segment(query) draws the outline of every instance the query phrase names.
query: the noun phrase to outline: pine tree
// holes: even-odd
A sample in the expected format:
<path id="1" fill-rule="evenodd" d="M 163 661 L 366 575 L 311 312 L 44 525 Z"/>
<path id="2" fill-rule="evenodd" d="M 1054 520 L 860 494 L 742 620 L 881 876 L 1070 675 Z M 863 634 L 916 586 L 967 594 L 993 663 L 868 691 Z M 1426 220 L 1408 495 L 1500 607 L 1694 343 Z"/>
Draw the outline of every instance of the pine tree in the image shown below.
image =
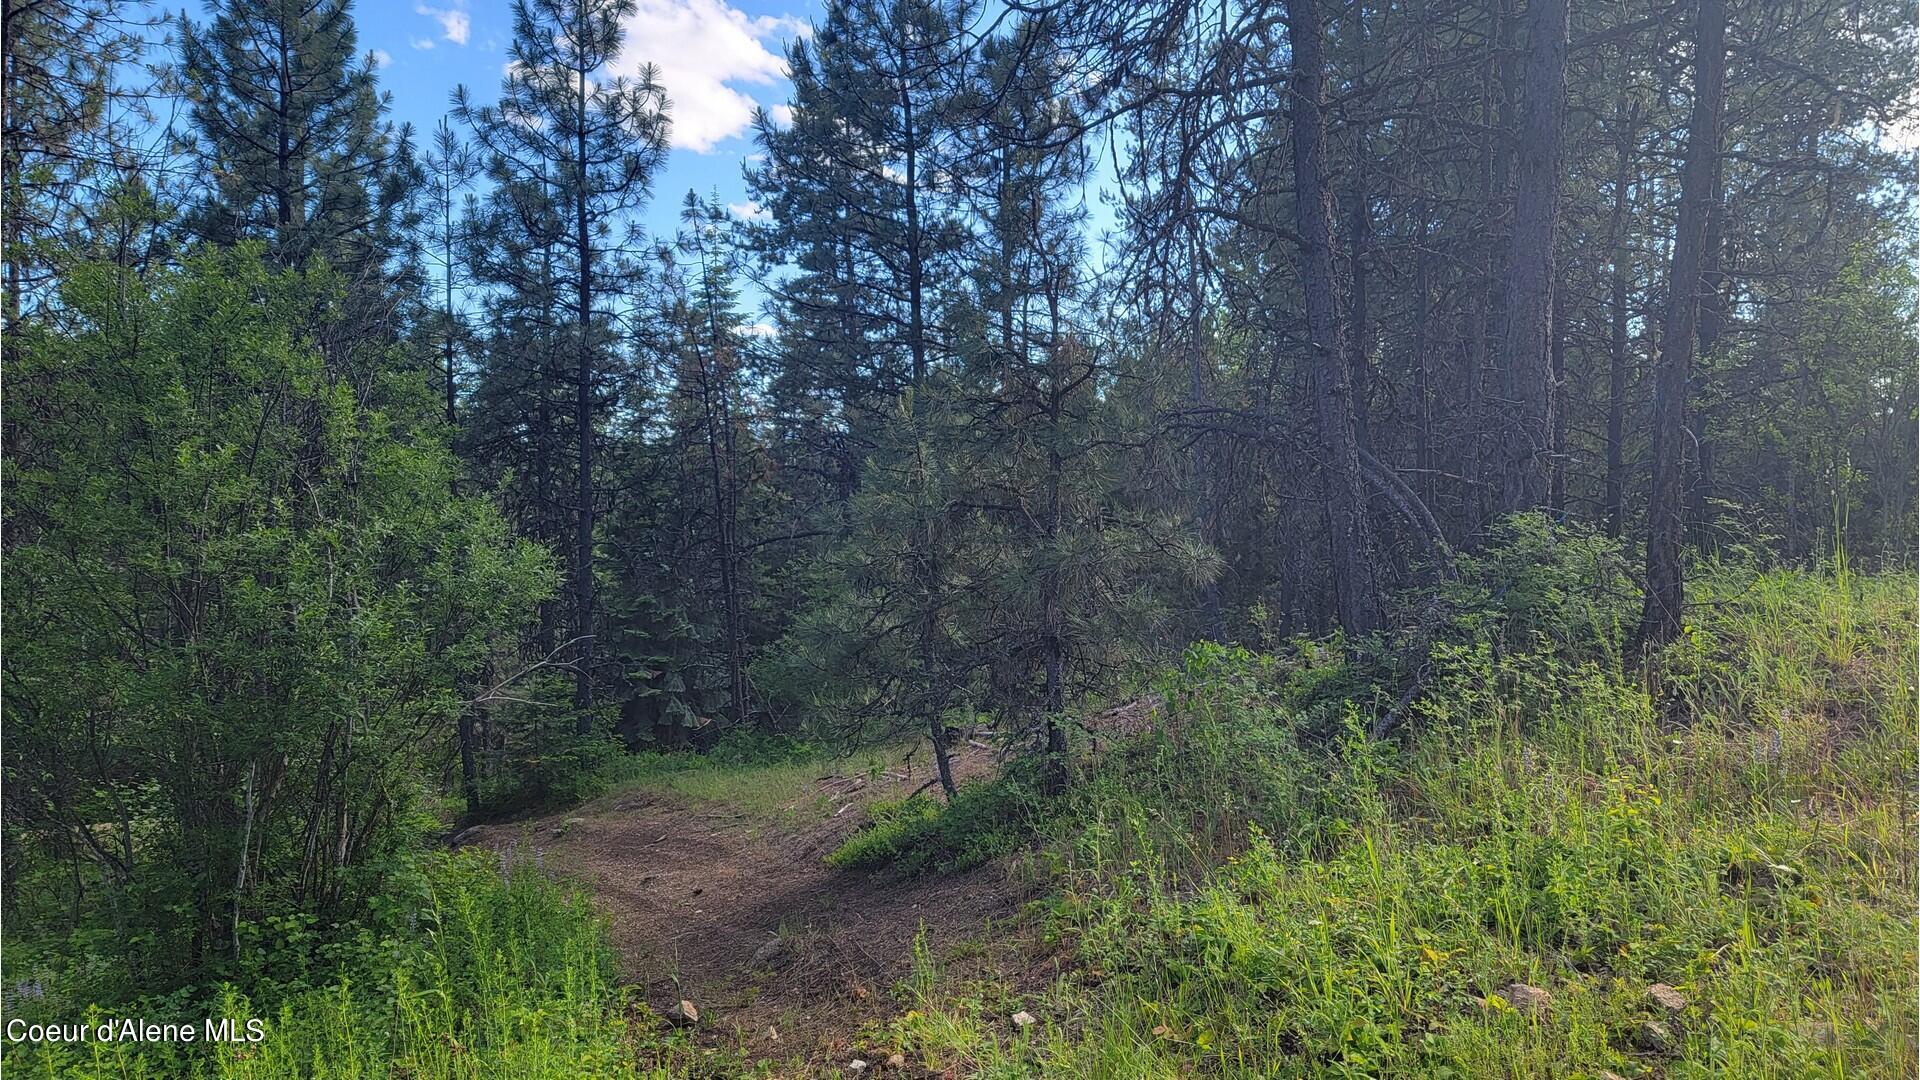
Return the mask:
<path id="1" fill-rule="evenodd" d="M 822 418 L 845 436 L 849 465 L 866 453 L 874 466 L 895 469 L 899 499 L 883 505 L 917 515 L 903 567 L 909 570 L 916 675 L 908 698 L 929 729 L 944 789 L 953 791 L 940 712 L 951 695 L 940 620 L 946 602 L 941 557 L 945 513 L 931 448 L 943 423 L 928 377 L 949 350 L 941 315 L 951 301 L 964 234 L 952 204 L 954 100 L 964 78 L 965 8 L 941 0 L 835 0 L 811 41 L 790 49 L 793 126 L 783 130 L 763 113 L 757 125 L 767 161 L 748 180 L 772 219 L 758 237 L 767 257 L 799 265 L 797 280 L 780 292 L 782 346 L 794 348 L 795 366 L 812 365 L 797 390 L 811 383 L 837 398 L 835 413 Z M 860 481 L 857 471 L 844 488 L 850 493 Z M 846 509 L 843 528 L 858 515 Z M 904 421 L 906 432 L 886 430 Z"/>
<path id="2" fill-rule="evenodd" d="M 14 360 L 24 316 L 52 297 L 57 257 L 77 249 L 62 235 L 82 225 L 86 204 L 107 196 L 133 168 L 126 151 L 130 138 L 125 120 L 138 118 L 140 102 L 120 86 L 117 69 L 142 54 L 142 23 L 128 19 L 122 0 L 5 0 L 0 93 L 6 107 L 0 121 L 0 244 L 5 250 L 4 317 L 5 357 Z"/>
<path id="3" fill-rule="evenodd" d="M 688 193 L 675 243 L 661 251 L 664 268 L 657 311 L 646 324 L 651 363 L 647 365 L 648 420 L 616 441 L 618 488 L 607 513 L 607 530 L 622 542 L 609 545 L 610 608 L 606 620 L 609 650 L 645 678 L 628 685 L 622 713 L 634 740 L 650 727 L 656 741 L 671 744 L 691 729 L 721 719 L 729 730 L 746 726 L 757 710 L 747 679 L 751 648 L 761 641 L 761 580 L 751 542 L 767 496 L 764 458 L 753 423 L 755 405 L 752 339 L 744 331 L 735 285 L 742 253 L 721 206 Z"/>
<path id="4" fill-rule="evenodd" d="M 633 0 L 515 0 L 512 59 L 497 106 L 473 107 L 462 89 L 457 98 L 457 115 L 471 124 L 489 159 L 488 172 L 496 185 L 516 188 L 517 215 L 540 231 L 538 247 L 553 254 L 554 282 L 564 282 L 559 306 L 547 312 L 568 353 L 573 460 L 569 590 L 577 655 L 574 699 L 579 734 L 592 732 L 595 550 L 597 427 L 608 405 L 602 396 L 611 352 L 617 347 L 616 309 L 633 281 L 633 268 L 625 253 L 632 242 L 632 215 L 649 197 L 651 179 L 666 153 L 666 101 L 650 66 L 632 80 L 609 73 L 624 41 L 623 20 L 634 12 Z"/>
<path id="5" fill-rule="evenodd" d="M 357 36 L 348 0 L 219 0 L 207 25 L 181 18 L 181 78 L 211 189 L 191 218 L 192 231 L 221 245 L 262 238 L 277 265 L 298 268 L 320 255 L 356 276 L 376 276 L 399 242 L 400 216 L 414 181 L 407 134 L 385 120 L 387 102 L 377 90 L 372 56 L 356 56 Z"/>
<path id="6" fill-rule="evenodd" d="M 441 361 L 440 379 L 444 405 L 444 420 L 456 438 L 459 425 L 459 353 L 471 337 L 457 298 L 463 293 L 463 217 L 460 195 L 479 174 L 482 162 L 470 144 L 463 142 L 445 117 L 435 129 L 432 147 L 422 163 L 426 181 L 423 190 L 427 210 L 422 219 L 425 246 L 439 276 L 438 304 L 434 312 L 434 332 Z"/>

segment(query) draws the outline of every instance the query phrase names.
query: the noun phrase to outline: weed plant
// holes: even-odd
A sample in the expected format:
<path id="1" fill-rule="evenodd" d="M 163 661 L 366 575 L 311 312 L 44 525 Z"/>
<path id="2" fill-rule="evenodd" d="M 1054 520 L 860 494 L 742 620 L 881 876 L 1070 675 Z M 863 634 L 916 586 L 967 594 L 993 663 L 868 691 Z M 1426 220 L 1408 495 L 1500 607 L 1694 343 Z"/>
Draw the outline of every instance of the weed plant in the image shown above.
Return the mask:
<path id="1" fill-rule="evenodd" d="M 1699 616 L 1680 642 L 1626 676 L 1615 614 L 1531 601 L 1578 580 L 1556 562 L 1549 577 L 1474 600 L 1472 574 L 1447 586 L 1458 612 L 1431 642 L 1428 680 L 1399 741 L 1369 741 L 1367 707 L 1388 695 L 1344 692 L 1344 708 L 1329 712 L 1327 687 L 1357 678 L 1347 652 L 1298 642 L 1274 656 L 1199 646 L 1161 688 L 1166 705 L 1155 728 L 1079 783 L 1033 858 L 1054 881 L 1041 926 L 1072 946 L 1078 967 L 1025 1007 L 1043 1019 L 1024 1031 L 1005 1022 L 1022 1003 L 1005 983 L 952 986 L 924 971 L 911 987 L 917 1003 L 888 1034 L 918 1058 L 968 1075 L 1094 1077 L 1904 1077 L 1916 1074 L 1913 578 L 1720 569 L 1699 584 Z M 1686 1006 L 1673 1013 L 1648 994 L 1654 983 L 1676 987 Z M 1516 982 L 1548 992 L 1544 1008 L 1509 990 Z"/>

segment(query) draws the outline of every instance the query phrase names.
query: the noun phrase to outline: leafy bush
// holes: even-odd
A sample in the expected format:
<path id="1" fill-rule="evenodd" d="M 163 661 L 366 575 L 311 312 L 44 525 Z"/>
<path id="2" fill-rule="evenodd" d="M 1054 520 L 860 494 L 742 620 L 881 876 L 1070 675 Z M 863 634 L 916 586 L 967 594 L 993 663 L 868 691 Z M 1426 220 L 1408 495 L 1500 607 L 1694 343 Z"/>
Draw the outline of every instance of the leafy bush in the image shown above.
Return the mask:
<path id="1" fill-rule="evenodd" d="M 791 734 L 762 732 L 751 730 L 733 730 L 722 734 L 706 755 L 716 763 L 732 765 L 774 765 L 815 759 L 821 756 L 821 748 L 812 741 Z"/>
<path id="2" fill-rule="evenodd" d="M 77 265 L 62 277 L 63 332 L 30 335 L 8 356 L 9 417 L 4 515 L 11 526 L 4 607 L 6 682 L 8 709 L 4 784 L 33 796 L 6 803 L 8 891 L 29 904 L 8 914 L 44 938 L 75 929 L 114 957 L 130 991 L 207 980 L 233 964 L 233 924 L 279 916 L 354 917 L 383 889 L 382 873 L 420 839 L 416 822 L 462 707 L 462 691 L 502 641 L 518 635 L 558 578 L 549 552 L 513 535 L 489 498 L 452 494 L 459 464 L 423 416 L 424 379 L 397 378 L 360 385 L 316 345 L 348 284 L 332 272 L 279 270 L 253 244 L 192 255 L 176 267 L 140 275 L 118 262 Z"/>
<path id="3" fill-rule="evenodd" d="M 1608 662 L 1617 667 L 1625 635 L 1637 616 L 1639 593 L 1619 543 L 1580 524 L 1557 523 L 1542 512 L 1511 515 L 1488 526 L 1485 543 L 1476 554 L 1455 557 L 1452 576 L 1426 589 L 1414 590 L 1400 598 L 1404 622 L 1426 626 L 1437 639 L 1459 645 L 1485 642 L 1501 653 L 1528 652 L 1574 662 Z"/>

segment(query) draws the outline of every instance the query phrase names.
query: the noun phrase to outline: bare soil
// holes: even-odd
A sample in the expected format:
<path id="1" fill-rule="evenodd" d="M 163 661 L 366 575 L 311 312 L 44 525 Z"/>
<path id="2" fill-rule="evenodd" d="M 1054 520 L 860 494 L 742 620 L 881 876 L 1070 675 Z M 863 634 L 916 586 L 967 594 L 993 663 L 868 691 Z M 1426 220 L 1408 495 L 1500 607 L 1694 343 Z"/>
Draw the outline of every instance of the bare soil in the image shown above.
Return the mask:
<path id="1" fill-rule="evenodd" d="M 859 1031 L 905 1009 L 896 988 L 911 973 L 916 939 L 923 937 L 936 957 L 948 958 L 953 943 L 988 940 L 991 926 L 1016 919 L 1026 896 L 1003 865 L 989 864 L 961 874 L 901 880 L 828 868 L 822 859 L 867 820 L 864 803 L 909 795 L 929 779 L 923 756 L 921 769 L 896 769 L 878 777 L 822 776 L 790 812 L 773 820 L 659 791 L 633 789 L 548 817 L 468 829 L 457 842 L 513 852 L 585 884 L 608 919 L 626 980 L 643 989 L 648 1004 L 661 1013 L 684 998 L 701 1010 L 697 1036 L 708 1044 L 731 1044 L 756 1058 L 827 1068 L 857 1056 Z M 954 752 L 958 780 L 974 779 L 998 769 L 991 749 L 965 740 Z M 831 800 L 824 818 L 816 810 L 823 792 Z"/>

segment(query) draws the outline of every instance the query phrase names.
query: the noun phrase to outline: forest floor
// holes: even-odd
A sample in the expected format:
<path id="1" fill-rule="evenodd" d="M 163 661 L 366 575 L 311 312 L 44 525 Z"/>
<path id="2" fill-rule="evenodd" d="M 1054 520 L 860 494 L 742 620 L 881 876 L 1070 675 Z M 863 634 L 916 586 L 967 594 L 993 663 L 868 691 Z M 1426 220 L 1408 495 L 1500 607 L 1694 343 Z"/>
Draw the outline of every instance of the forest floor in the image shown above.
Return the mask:
<path id="1" fill-rule="evenodd" d="M 862 1033 L 905 1009 L 897 990 L 913 971 L 917 944 L 949 970 L 991 968 L 1039 987 L 1059 974 L 1059 960 L 1028 935 L 992 933 L 1017 919 L 1032 891 L 1002 862 L 989 863 L 960 874 L 902 879 L 830 868 L 823 859 L 870 819 L 864 808 L 877 800 L 905 798 L 929 783 L 932 768 L 923 744 L 831 763 L 817 761 L 731 774 L 725 785 L 639 781 L 579 807 L 530 819 L 471 827 L 456 842 L 525 857 L 588 888 L 606 917 L 625 980 L 643 989 L 647 1004 L 662 1014 L 684 999 L 699 1009 L 698 1040 L 751 1058 L 816 1068 L 838 1066 L 858 1056 Z M 955 778 L 962 783 L 996 773 L 1000 755 L 985 741 L 962 737 L 954 749 Z M 1147 723 L 1154 702 L 1144 701 L 1104 713 L 1089 726 L 1115 734 Z"/>

